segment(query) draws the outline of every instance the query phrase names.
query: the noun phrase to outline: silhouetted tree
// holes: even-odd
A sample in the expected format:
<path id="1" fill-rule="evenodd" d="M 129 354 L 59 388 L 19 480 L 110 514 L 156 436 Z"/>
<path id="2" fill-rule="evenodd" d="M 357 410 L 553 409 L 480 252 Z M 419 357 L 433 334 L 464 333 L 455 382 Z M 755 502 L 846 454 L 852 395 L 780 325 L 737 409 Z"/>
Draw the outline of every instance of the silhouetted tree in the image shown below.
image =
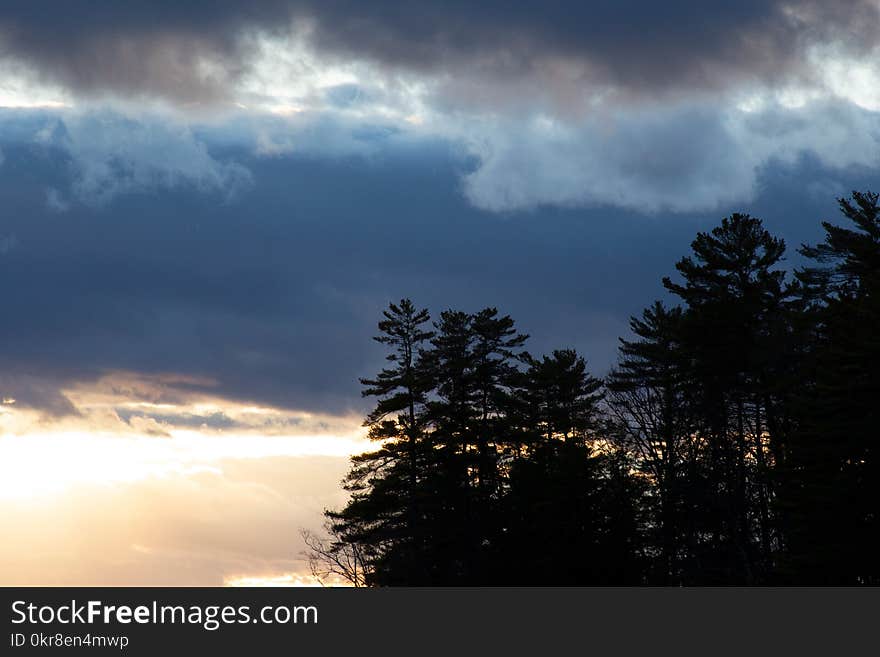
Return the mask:
<path id="1" fill-rule="evenodd" d="M 785 280 L 785 271 L 777 268 L 786 248 L 783 241 L 768 234 L 759 219 L 743 214 L 734 214 L 709 233 L 699 233 L 692 244 L 693 255 L 680 260 L 676 265 L 684 283 L 665 278 L 664 285 L 685 302 L 682 326 L 682 344 L 687 364 L 686 375 L 691 383 L 689 394 L 698 423 L 694 428 L 708 444 L 711 490 L 706 492 L 705 508 L 714 515 L 712 533 L 714 564 L 703 562 L 703 570 L 714 570 L 721 581 L 752 583 L 764 580 L 773 567 L 775 520 L 770 516 L 772 489 L 769 473 L 768 444 L 777 438 L 768 432 L 766 387 L 771 368 L 767 358 L 773 349 L 768 327 L 774 326 L 789 293 Z"/>
<path id="2" fill-rule="evenodd" d="M 513 320 L 508 316 L 499 316 L 496 308 L 487 308 L 474 314 L 450 310 L 441 313 L 426 361 L 433 376 L 435 395 L 428 407 L 433 429 L 432 440 L 439 463 L 435 481 L 444 500 L 445 521 L 443 528 L 448 543 L 445 555 L 437 554 L 435 560 L 445 573 L 444 580 L 456 583 L 483 583 L 488 569 L 487 564 L 502 528 L 499 523 L 498 505 L 506 484 L 499 468 L 503 455 L 510 450 L 512 435 L 509 421 L 511 396 L 518 374 L 517 366 L 525 356 L 520 350 L 528 337 L 516 331 Z"/>
<path id="3" fill-rule="evenodd" d="M 660 301 L 644 310 L 640 318 L 632 318 L 629 325 L 636 340 L 621 340 L 620 361 L 609 377 L 609 408 L 616 421 L 615 438 L 636 457 L 639 467 L 648 476 L 653 488 L 652 511 L 655 516 L 650 539 L 659 556 L 653 577 L 664 584 L 683 584 L 692 581 L 691 573 L 700 571 L 700 537 L 703 532 L 701 507 L 697 504 L 700 492 L 706 482 L 704 455 L 706 447 L 704 438 L 695 430 L 688 393 L 687 362 L 681 342 L 683 314 L 680 308 L 667 309 Z"/>
<path id="4" fill-rule="evenodd" d="M 509 488 L 503 500 L 504 532 L 498 556 L 493 560 L 501 573 L 519 568 L 521 584 L 570 584 L 641 583 L 639 534 L 641 489 L 631 473 L 628 456 L 605 441 L 601 432 L 604 419 L 600 406 L 602 382 L 588 373 L 586 363 L 574 350 L 565 349 L 539 359 L 528 358 L 529 368 L 522 374 L 517 417 L 524 443 L 515 450 L 509 468 Z"/>
<path id="5" fill-rule="evenodd" d="M 531 423 L 535 433 L 549 441 L 555 438 L 582 444 L 586 442 L 590 431 L 596 429 L 597 407 L 602 398 L 602 381 L 588 374 L 585 360 L 572 349 L 555 350 L 551 356 L 545 356 L 540 360 L 528 358 L 529 367 L 524 377 L 524 384 L 520 394 L 525 407 L 527 421 Z"/>
<path id="6" fill-rule="evenodd" d="M 362 379 L 363 395 L 378 397 L 377 405 L 365 421 L 371 439 L 382 442 L 379 450 L 355 456 L 344 486 L 353 494 L 349 503 L 342 511 L 328 513 L 332 531 L 346 542 L 359 544 L 359 553 L 368 565 L 365 576 L 368 583 L 387 583 L 382 578 L 392 572 L 397 582 L 424 583 L 429 581 L 424 552 L 428 538 L 424 503 L 428 498 L 423 493 L 421 472 L 426 471 L 423 461 L 431 452 L 425 442 L 425 406 L 431 385 L 429 376 L 420 359 L 420 348 L 434 334 L 422 327 L 431 319 L 426 310 L 417 310 L 410 300 L 404 299 L 398 304 L 390 304 L 378 326 L 381 333 L 374 340 L 391 348 L 386 358 L 393 365 L 384 369 L 373 379 Z"/>
<path id="7" fill-rule="evenodd" d="M 364 557 L 361 546 L 358 542 L 346 540 L 344 536 L 333 538 L 324 538 L 308 530 L 301 530 L 301 536 L 307 549 L 305 553 L 312 577 L 322 585 L 334 584 L 337 578 L 355 587 L 365 587 L 369 580 L 369 567 Z M 324 528 L 327 533 L 332 536 L 337 533 L 328 522 Z"/>
<path id="8" fill-rule="evenodd" d="M 800 422 L 793 434 L 783 504 L 789 515 L 789 546 L 784 576 L 790 580 L 832 584 L 880 583 L 880 569 L 876 552 L 880 531 L 880 446 L 878 439 L 880 383 L 880 215 L 877 194 L 854 192 L 851 198 L 838 200 L 841 212 L 851 222 L 849 227 L 823 222 L 826 234 L 823 244 L 802 247 L 801 253 L 817 263 L 798 272 L 806 297 L 820 302 L 812 307 L 814 338 L 800 383 Z"/>
<path id="9" fill-rule="evenodd" d="M 749 214 L 734 214 L 692 241 L 692 253 L 675 264 L 680 278 L 662 283 L 681 303 L 671 308 L 658 301 L 630 321 L 631 336 L 621 340 L 618 363 L 604 382 L 589 373 L 585 359 L 568 348 L 535 359 L 524 350 L 527 336 L 518 332 L 512 319 L 490 307 L 475 313 L 447 309 L 428 330 L 429 315 L 406 299 L 386 309 L 377 340 L 389 348 L 389 367 L 361 383 L 378 404 L 365 420 L 378 449 L 354 457 L 344 484 L 352 497 L 342 510 L 327 512 L 329 539 L 304 534 L 316 578 L 341 577 L 357 585 L 592 584 L 655 584 L 676 585 L 792 583 L 878 584 L 880 573 L 875 554 L 880 534 L 880 462 L 877 434 L 880 382 L 880 209 L 877 194 L 856 192 L 839 203 L 850 227 L 825 223 L 825 242 L 800 249 L 814 264 L 798 271 L 791 282 L 781 266 L 786 245 Z"/>

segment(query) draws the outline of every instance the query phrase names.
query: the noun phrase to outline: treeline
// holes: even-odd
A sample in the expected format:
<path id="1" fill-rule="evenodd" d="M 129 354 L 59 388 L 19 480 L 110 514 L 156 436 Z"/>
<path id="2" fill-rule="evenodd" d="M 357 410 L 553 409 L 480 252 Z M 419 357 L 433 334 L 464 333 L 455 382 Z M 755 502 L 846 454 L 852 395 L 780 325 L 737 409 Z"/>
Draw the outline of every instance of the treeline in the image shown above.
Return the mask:
<path id="1" fill-rule="evenodd" d="M 472 314 L 448 309 L 432 322 L 427 312 L 405 299 L 385 310 L 377 340 L 388 348 L 388 365 L 375 378 L 362 380 L 365 394 L 378 400 L 366 423 L 378 449 L 355 457 L 344 484 L 352 498 L 342 510 L 327 512 L 329 540 L 307 535 L 315 574 L 341 576 L 358 585 L 627 584 L 697 585 L 720 584 L 880 584 L 880 487 L 878 425 L 880 410 L 880 211 L 875 193 L 856 193 L 839 201 L 845 225 L 824 224 L 825 242 L 799 249 L 811 264 L 790 274 L 781 265 L 786 246 L 749 215 L 735 213 L 710 232 L 697 234 L 691 253 L 676 264 L 677 275 L 662 282 L 678 304 L 655 303 L 631 320 L 632 336 L 621 340 L 618 364 L 603 381 L 590 374 L 583 357 L 566 348 L 538 358 L 526 352 L 527 336 L 493 307 Z"/>

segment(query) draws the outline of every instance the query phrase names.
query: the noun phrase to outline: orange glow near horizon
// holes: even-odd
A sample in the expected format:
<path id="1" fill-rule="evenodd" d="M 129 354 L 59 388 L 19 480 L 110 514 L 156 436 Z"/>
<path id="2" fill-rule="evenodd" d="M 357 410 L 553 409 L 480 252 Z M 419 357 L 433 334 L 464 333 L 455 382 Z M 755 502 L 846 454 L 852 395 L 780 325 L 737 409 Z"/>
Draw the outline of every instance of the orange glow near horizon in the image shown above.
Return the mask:
<path id="1" fill-rule="evenodd" d="M 318 585 L 308 572 L 299 530 L 321 530 L 323 509 L 341 506 L 346 495 L 339 485 L 351 455 L 367 450 L 369 442 L 357 417 L 322 416 L 203 396 L 166 403 L 122 387 L 100 387 L 64 392 L 78 413 L 50 418 L 11 401 L 0 407 L 0 514 L 4 519 L 4 542 L 0 547 L 0 585 L 190 585 L 287 586 Z"/>
<path id="2" fill-rule="evenodd" d="M 258 576 L 260 575 L 247 576 L 229 577 L 224 580 L 224 586 L 235 587 L 319 587 L 324 586 L 310 575 L 305 575 L 294 573 L 287 574 Z M 325 585 L 334 587 L 343 586 L 351 586 L 341 581 L 334 581 Z"/>
<path id="3" fill-rule="evenodd" d="M 205 435 L 189 430 L 172 430 L 170 437 L 130 436 L 82 432 L 36 433 L 0 436 L 0 500 L 20 500 L 62 493 L 68 488 L 78 485 L 104 486 L 172 475 L 188 475 L 203 472 L 221 472 L 215 464 L 222 459 L 256 459 L 277 456 L 327 456 L 346 457 L 363 450 L 363 442 L 353 437 L 309 436 Z"/>

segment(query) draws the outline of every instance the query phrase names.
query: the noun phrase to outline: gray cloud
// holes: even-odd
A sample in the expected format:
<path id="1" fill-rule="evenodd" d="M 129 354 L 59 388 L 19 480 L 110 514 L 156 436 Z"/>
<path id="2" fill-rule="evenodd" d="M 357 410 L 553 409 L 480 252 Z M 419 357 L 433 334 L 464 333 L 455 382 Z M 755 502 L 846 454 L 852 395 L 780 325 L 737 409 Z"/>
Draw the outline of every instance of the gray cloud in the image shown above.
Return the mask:
<path id="1" fill-rule="evenodd" d="M 345 0 L 194 3 L 96 2 L 78 8 L 14 1 L 0 18 L 0 55 L 19 61 L 87 98 L 108 93 L 123 97 L 154 96 L 172 100 L 181 107 L 236 98 L 266 109 L 274 104 L 292 114 L 255 121 L 249 110 L 238 108 L 210 126 L 186 124 L 199 119 L 175 112 L 152 116 L 125 103 L 130 119 L 86 104 L 37 136 L 65 156 L 75 179 L 67 188 L 46 185 L 45 204 L 62 213 L 74 202 L 102 205 L 119 195 L 190 186 L 229 198 L 255 184 L 249 168 L 226 155 L 246 141 L 259 156 L 314 155 L 318 157 L 374 156 L 377 142 L 404 141 L 409 130 L 461 143 L 477 165 L 464 171 L 462 188 L 468 200 L 484 210 L 511 211 L 546 205 L 576 206 L 609 204 L 632 209 L 689 212 L 754 199 L 760 169 L 773 160 L 791 161 L 808 151 L 832 168 L 874 165 L 876 122 L 854 104 L 845 79 L 835 88 L 810 48 L 819 44 L 840 55 L 863 56 L 877 45 L 878 8 L 867 0 L 745 0 L 734 3 L 617 1 L 529 3 L 464 2 L 356 3 Z M 792 83 L 830 92 L 809 97 L 805 107 L 779 105 L 773 93 Z M 357 82 L 320 81 L 321 67 L 367 61 L 354 69 Z M 309 57 L 281 37 L 267 51 L 256 35 L 288 36 L 293 29 L 307 36 Z M 736 106 L 755 90 L 770 106 L 748 115 Z M 252 79 L 248 76 L 256 60 L 271 64 Z M 429 82 L 413 92 L 411 72 Z"/>
<path id="2" fill-rule="evenodd" d="M 225 96 L 230 82 L 241 71 L 243 54 L 242 31 L 253 26 L 268 30 L 279 17 L 290 13 L 286 3 L 266 1 L 246 4 L 232 1 L 183 3 L 169 1 L 118 3 L 111 0 L 63 5 L 47 1 L 14 0 L 5 4 L 0 21 L 0 53 L 32 67 L 45 78 L 83 94 L 115 93 L 130 96 L 158 96 L 186 102 L 215 101 Z"/>
<path id="3" fill-rule="evenodd" d="M 877 8 L 866 0 L 823 1 L 819 0 L 749 0 L 715 3 L 686 0 L 658 3 L 635 0 L 595 0 L 591 2 L 495 3 L 445 2 L 377 3 L 332 2 L 321 5 L 314 41 L 318 47 L 356 57 L 367 57 L 390 65 L 455 74 L 449 88 L 462 90 L 460 96 L 482 95 L 476 82 L 490 79 L 489 94 L 502 82 L 526 86 L 533 92 L 555 95 L 563 105 L 594 85 L 611 85 L 627 95 L 664 94 L 685 90 L 720 89 L 733 82 L 773 84 L 787 78 L 809 76 L 803 60 L 807 48 L 815 43 L 838 42 L 844 49 L 859 53 L 876 43 Z M 529 96 L 520 89 L 519 100 Z"/>
<path id="4" fill-rule="evenodd" d="M 61 390 L 65 380 L 52 374 L 41 373 L 36 375 L 26 371 L 6 372 L 0 373 L 0 398 L 14 400 L 14 405 L 18 408 L 36 408 L 48 417 L 58 417 L 74 415 L 78 415 L 78 411 Z"/>
<path id="5" fill-rule="evenodd" d="M 492 211 L 513 211 L 545 205 L 611 205 L 648 213 L 705 211 L 737 203 L 750 203 L 758 193 L 761 170 L 776 161 L 792 164 L 807 153 L 831 170 L 856 166 L 874 167 L 880 164 L 880 115 L 841 101 L 817 101 L 794 109 L 774 104 L 753 113 L 734 108 L 719 109 L 708 103 L 667 106 L 648 113 L 637 111 L 620 111 L 612 117 L 593 118 L 576 123 L 528 119 L 480 122 L 464 126 L 461 136 L 481 165 L 463 178 L 465 195 L 477 206 Z"/>
<path id="6" fill-rule="evenodd" d="M 876 172 L 876 140 L 855 141 L 858 135 L 879 134 L 876 115 L 851 107 L 829 106 L 798 111 L 789 122 L 771 112 L 750 116 L 735 130 L 697 107 L 650 121 L 633 116 L 621 128 L 635 143 L 602 142 L 600 133 L 587 133 L 585 152 L 603 146 L 590 160 L 606 182 L 620 172 L 629 188 L 615 187 L 623 200 L 601 195 L 587 209 L 546 207 L 548 189 L 574 195 L 579 189 L 580 154 L 550 148 L 531 161 L 527 152 L 496 150 L 496 160 L 478 161 L 447 141 L 389 136 L 381 131 L 367 131 L 331 158 L 308 146 L 265 158 L 254 154 L 253 129 L 191 130 L 214 162 L 237 162 L 253 174 L 253 185 L 227 202 L 189 182 L 113 196 L 103 204 L 72 203 L 63 215 L 46 206 L 47 186 L 70 199 L 81 175 L 61 141 L 34 142 L 33 135 L 58 121 L 51 113 L 7 111 L 0 137 L 8 161 L 0 185 L 5 204 L 0 235 L 15 234 L 19 244 L 0 259 L 4 320 L 0 325 L 0 394 L 58 414 L 69 412 L 58 392 L 118 370 L 154 376 L 173 372 L 188 377 L 162 394 L 186 389 L 218 397 L 335 415 L 365 410 L 356 380 L 382 366 L 382 351 L 369 339 L 386 302 L 408 295 L 437 312 L 451 305 L 472 311 L 491 303 L 516 317 L 537 353 L 564 346 L 582 348 L 599 374 L 614 361 L 617 337 L 626 331 L 626 319 L 663 292 L 659 280 L 687 250 L 695 232 L 712 226 L 729 211 L 752 210 L 793 244 L 816 239 L 820 219 L 835 216 L 832 189 L 865 187 Z M 678 201 L 680 212 L 703 175 L 707 189 L 726 183 L 755 197 L 746 208 L 729 198 L 711 212 L 678 214 L 671 222 L 663 209 Z M 468 190 L 485 206 L 518 185 L 532 213 L 487 213 L 467 203 L 460 192 L 462 174 L 476 186 Z M 777 139 L 786 158 L 769 158 L 755 170 L 737 168 L 735 150 Z M 346 132 L 345 126 L 311 126 L 306 146 Z M 808 137 L 823 125 L 826 144 Z M 566 205 L 582 203 L 583 197 L 569 196 Z M 657 217 L 643 217 L 647 206 L 654 207 Z M 828 190 L 808 197 L 803 189 Z M 155 148 L 137 137 L 131 143 Z"/>
<path id="7" fill-rule="evenodd" d="M 392 68 L 452 76 L 449 93 L 479 94 L 480 86 L 470 82 L 484 79 L 539 88 L 563 104 L 594 85 L 617 87 L 626 95 L 724 87 L 733 82 L 770 84 L 793 77 L 810 77 L 803 58 L 810 44 L 832 42 L 856 54 L 875 46 L 879 12 L 869 0 L 745 0 L 717 3 L 689 0 L 656 3 L 633 0 L 596 0 L 589 2 L 510 3 L 421 0 L 405 3 L 378 2 L 261 0 L 253 2 L 125 2 L 57 3 L 46 0 L 20 0 L 5 3 L 0 25 L 2 52 L 35 68 L 41 74 L 83 94 L 110 92 L 127 95 L 156 95 L 184 102 L 218 100 L 227 96 L 231 85 L 247 70 L 254 33 L 288 34 L 293 23 L 310 25 L 310 43 L 326 56 L 369 60 Z"/>

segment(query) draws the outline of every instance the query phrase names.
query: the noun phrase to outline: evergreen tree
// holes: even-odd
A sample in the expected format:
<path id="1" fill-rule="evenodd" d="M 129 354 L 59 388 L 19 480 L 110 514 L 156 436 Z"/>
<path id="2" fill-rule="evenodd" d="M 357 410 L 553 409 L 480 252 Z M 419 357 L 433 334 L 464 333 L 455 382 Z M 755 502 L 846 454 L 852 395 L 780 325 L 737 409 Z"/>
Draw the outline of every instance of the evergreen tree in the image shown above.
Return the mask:
<path id="1" fill-rule="evenodd" d="M 540 360 L 528 358 L 529 368 L 524 377 L 525 384 L 521 392 L 534 433 L 550 441 L 558 437 L 567 442 L 585 443 L 591 430 L 596 429 L 597 407 L 602 398 L 602 381 L 590 375 L 587 371 L 586 361 L 572 349 L 554 350 L 552 356 L 545 356 Z"/>
<path id="2" fill-rule="evenodd" d="M 880 567 L 877 562 L 876 547 L 880 534 L 880 446 L 878 435 L 880 384 L 880 338 L 876 329 L 880 324 L 880 211 L 877 194 L 854 192 L 851 198 L 839 200 L 840 209 L 851 225 L 846 227 L 823 222 L 826 234 L 823 244 L 802 247 L 801 253 L 817 263 L 798 272 L 808 299 L 821 301 L 813 308 L 814 338 L 804 369 L 800 391 L 800 423 L 794 432 L 783 503 L 789 515 L 790 544 L 784 576 L 801 582 L 842 584 L 880 583 Z"/>
<path id="3" fill-rule="evenodd" d="M 519 565 L 523 584 L 569 584 L 636 583 L 641 582 L 637 564 L 638 501 L 631 473 L 622 464 L 623 454 L 600 443 L 602 382 L 588 373 L 585 360 L 573 350 L 565 349 L 539 359 L 528 358 L 529 368 L 521 376 L 521 388 L 518 392 L 520 431 L 528 438 L 510 465 L 509 489 L 504 499 L 505 531 L 496 562 L 502 564 L 501 573 Z"/>
<path id="4" fill-rule="evenodd" d="M 826 241 L 800 250 L 816 264 L 799 270 L 791 284 L 781 266 L 785 245 L 752 216 L 736 213 L 692 242 L 693 253 L 676 264 L 681 279 L 662 282 L 682 303 L 671 309 L 658 301 L 630 320 L 631 338 L 621 339 L 618 363 L 603 385 L 574 350 L 557 350 L 538 359 L 523 351 L 527 337 L 517 331 L 513 320 L 490 307 L 473 314 L 447 309 L 428 330 L 429 315 L 406 299 L 386 309 L 377 340 L 389 349 L 388 365 L 374 378 L 363 379 L 364 394 L 378 399 L 365 424 L 379 448 L 354 457 L 344 484 L 352 498 L 342 510 L 328 512 L 330 540 L 305 533 L 316 574 L 347 577 L 358 585 L 603 584 L 880 583 L 875 547 L 880 537 L 880 458 L 877 439 L 880 354 L 880 196 L 857 192 L 839 203 L 849 227 L 824 222 Z"/>
<path id="5" fill-rule="evenodd" d="M 373 339 L 391 349 L 386 358 L 393 366 L 385 368 L 373 379 L 362 379 L 363 395 L 378 397 L 377 405 L 365 421 L 371 439 L 381 442 L 380 449 L 353 457 L 351 470 L 345 479 L 345 486 L 352 494 L 349 504 L 341 511 L 328 513 L 333 531 L 350 543 L 362 544 L 360 550 L 368 564 L 367 583 L 417 583 L 430 581 L 424 559 L 429 539 L 426 512 L 429 496 L 425 495 L 422 472 L 429 454 L 425 436 L 425 406 L 431 383 L 420 357 L 421 346 L 434 335 L 423 327 L 430 319 L 427 310 L 418 310 L 410 300 L 404 299 L 398 304 L 390 304 L 379 324 L 380 335 Z"/>
<path id="6" fill-rule="evenodd" d="M 520 350 L 528 337 L 516 331 L 513 320 L 508 316 L 499 316 L 496 308 L 487 308 L 474 314 L 450 310 L 441 313 L 427 358 L 437 394 L 428 406 L 433 428 L 432 440 L 440 460 L 436 482 L 445 501 L 446 519 L 444 529 L 448 537 L 455 537 L 449 550 L 445 570 L 449 578 L 458 583 L 482 583 L 488 570 L 487 564 L 502 528 L 497 510 L 506 483 L 499 469 L 503 455 L 510 450 L 509 407 L 511 403 L 511 391 L 518 375 L 517 364 L 525 357 Z"/>
<path id="7" fill-rule="evenodd" d="M 707 441 L 712 489 L 706 496 L 707 508 L 717 516 L 712 531 L 713 564 L 703 563 L 703 568 L 714 572 L 723 581 L 750 583 L 766 580 L 773 568 L 772 559 L 777 547 L 775 519 L 771 517 L 772 487 L 768 445 L 779 438 L 768 433 L 766 394 L 771 367 L 766 356 L 774 351 L 774 341 L 767 327 L 776 326 L 790 292 L 785 282 L 785 271 L 778 268 L 786 244 L 764 229 L 760 220 L 745 214 L 734 214 L 709 233 L 699 233 L 692 244 L 693 255 L 680 260 L 676 265 L 684 283 L 665 278 L 663 285 L 686 303 L 682 326 L 682 339 L 695 414 L 700 423 L 694 428 Z"/>

